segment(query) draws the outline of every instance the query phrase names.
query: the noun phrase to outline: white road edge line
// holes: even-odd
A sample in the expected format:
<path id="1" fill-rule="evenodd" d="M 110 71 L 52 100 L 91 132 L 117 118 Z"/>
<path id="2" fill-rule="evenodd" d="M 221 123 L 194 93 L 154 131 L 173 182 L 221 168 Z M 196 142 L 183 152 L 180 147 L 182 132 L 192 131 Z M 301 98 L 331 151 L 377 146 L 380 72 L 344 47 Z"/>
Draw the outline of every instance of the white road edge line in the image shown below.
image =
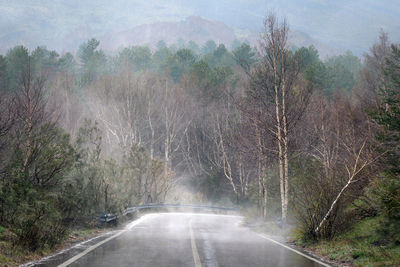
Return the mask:
<path id="1" fill-rule="evenodd" d="M 122 230 L 108 238 L 88 248 L 82 252 L 76 255 L 65 262 L 57 266 L 60 267 L 65 267 L 71 264 L 76 261 L 80 258 L 84 256 L 98 247 L 111 240 L 117 237 L 126 231 L 131 229 L 135 226 L 140 223 L 146 218 L 149 216 L 145 215 L 144 216 L 138 219 L 127 225 L 126 229 L 124 230 Z"/>
<path id="2" fill-rule="evenodd" d="M 90 252 L 98 247 L 112 239 L 120 235 L 125 231 L 123 230 L 121 230 L 121 231 L 114 235 L 92 246 L 80 253 L 71 258 L 67 261 L 57 266 L 60 267 L 65 267 L 69 265 Z"/>
<path id="3" fill-rule="evenodd" d="M 266 236 L 260 234 L 256 234 L 260 237 L 267 240 L 279 245 L 294 252 L 311 260 L 318 263 L 319 264 L 323 266 L 330 267 L 332 266 L 328 264 L 318 260 L 306 254 L 296 250 L 288 246 L 281 243 Z"/>
<path id="4" fill-rule="evenodd" d="M 191 240 L 191 245 L 193 254 L 194 262 L 196 267 L 202 267 L 202 266 L 199 255 L 195 241 L 194 233 L 192 227 L 192 223 L 190 219 L 189 224 L 189 225 Z"/>

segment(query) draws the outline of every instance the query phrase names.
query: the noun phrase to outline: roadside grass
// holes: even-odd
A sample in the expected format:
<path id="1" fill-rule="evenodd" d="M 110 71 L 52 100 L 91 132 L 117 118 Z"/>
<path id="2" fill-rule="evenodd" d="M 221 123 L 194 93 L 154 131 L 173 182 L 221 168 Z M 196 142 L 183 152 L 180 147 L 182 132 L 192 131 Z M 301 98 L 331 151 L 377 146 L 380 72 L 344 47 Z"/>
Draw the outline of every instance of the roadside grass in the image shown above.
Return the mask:
<path id="1" fill-rule="evenodd" d="M 378 235 L 377 231 L 381 221 L 381 217 L 365 218 L 356 224 L 346 232 L 332 240 L 319 242 L 314 244 L 301 244 L 309 249 L 314 253 L 325 257 L 331 260 L 344 264 L 354 266 L 400 266 L 400 245 L 395 245 L 391 244 Z"/>
<path id="2" fill-rule="evenodd" d="M 0 226 L 0 266 L 5 267 L 11 267 L 18 266 L 25 263 L 32 261 L 38 260 L 42 258 L 53 254 L 76 243 L 80 242 L 95 236 L 110 230 L 109 228 L 99 228 L 95 227 L 91 228 L 79 228 L 71 230 L 68 235 L 62 243 L 51 249 L 47 248 L 35 251 L 30 251 L 24 248 L 14 244 L 15 234 L 10 230 Z"/>

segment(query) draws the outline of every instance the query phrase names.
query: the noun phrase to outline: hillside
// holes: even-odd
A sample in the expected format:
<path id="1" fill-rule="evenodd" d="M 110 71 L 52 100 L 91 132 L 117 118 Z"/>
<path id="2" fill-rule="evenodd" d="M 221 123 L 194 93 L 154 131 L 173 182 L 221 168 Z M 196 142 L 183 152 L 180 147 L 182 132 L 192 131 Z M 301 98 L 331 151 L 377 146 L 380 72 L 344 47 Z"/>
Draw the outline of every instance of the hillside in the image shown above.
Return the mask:
<path id="1" fill-rule="evenodd" d="M 76 50 L 82 43 L 93 37 L 101 41 L 101 48 L 110 51 L 123 47 L 134 45 L 149 45 L 154 48 L 159 40 L 163 40 L 170 45 L 181 39 L 187 43 L 190 39 L 200 45 L 204 44 L 207 40 L 213 40 L 217 43 L 223 43 L 229 47 L 235 39 L 242 41 L 246 40 L 253 46 L 257 45 L 260 33 L 246 29 L 234 29 L 221 22 L 217 21 L 208 20 L 199 16 L 190 16 L 185 19 L 180 21 L 162 21 L 130 27 L 128 30 L 120 30 L 110 31 L 103 33 L 94 28 L 94 24 L 90 23 L 72 28 L 66 26 L 65 30 L 60 32 L 54 36 L 45 36 L 45 44 L 33 31 L 23 28 L 17 31 L 11 32 L 5 32 L 0 37 L 0 52 L 5 54 L 9 48 L 15 45 L 23 45 L 31 49 L 33 49 L 40 45 L 45 45 L 50 49 L 54 49 L 61 53 L 63 52 Z M 332 55 L 337 54 L 339 51 L 314 39 L 304 32 L 292 30 L 289 37 L 290 44 L 298 47 L 314 45 L 319 50 L 321 58 Z"/>
<path id="2" fill-rule="evenodd" d="M 159 22 L 141 25 L 134 27 L 129 30 L 110 33 L 100 37 L 101 45 L 102 48 L 109 51 L 117 49 L 121 47 L 132 45 L 148 45 L 151 47 L 155 47 L 158 41 L 163 40 L 170 45 L 177 42 L 181 39 L 186 42 L 193 41 L 200 45 L 204 44 L 207 40 L 213 40 L 217 43 L 223 43 L 229 47 L 235 39 L 242 41 L 247 41 L 253 46 L 257 46 L 259 37 L 259 33 L 248 30 L 239 30 L 231 28 L 221 22 L 208 20 L 198 16 L 190 16 L 184 20 L 176 22 Z M 303 46 L 307 47 L 311 45 L 315 46 L 319 51 L 322 58 L 339 53 L 338 51 L 322 43 L 315 40 L 305 33 L 300 31 L 291 31 L 289 38 L 290 45 L 299 47 Z"/>
<path id="3" fill-rule="evenodd" d="M 236 37 L 233 29 L 220 22 L 211 21 L 195 16 L 191 16 L 182 21 L 176 22 L 158 22 L 150 24 L 141 25 L 134 27 L 130 30 L 108 34 L 101 38 L 102 47 L 108 50 L 114 50 L 120 46 L 137 45 L 143 45 L 147 44 L 154 47 L 159 40 L 163 40 L 168 44 L 176 43 L 181 38 L 185 41 L 194 41 L 199 44 L 202 44 L 211 39 L 218 43 L 231 44 Z"/>

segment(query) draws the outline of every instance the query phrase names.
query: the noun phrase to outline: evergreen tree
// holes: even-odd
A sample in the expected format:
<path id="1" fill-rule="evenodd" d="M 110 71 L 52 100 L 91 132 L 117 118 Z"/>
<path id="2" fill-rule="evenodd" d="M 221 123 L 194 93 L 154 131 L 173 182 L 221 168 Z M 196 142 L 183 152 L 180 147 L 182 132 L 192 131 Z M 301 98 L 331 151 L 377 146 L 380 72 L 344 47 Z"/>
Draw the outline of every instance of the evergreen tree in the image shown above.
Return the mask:
<path id="1" fill-rule="evenodd" d="M 387 61 L 385 72 L 386 83 L 381 87 L 381 94 L 383 102 L 379 110 L 373 113 L 372 116 L 378 124 L 382 126 L 382 130 L 376 138 L 382 143 L 385 151 L 384 160 L 386 167 L 383 177 L 378 186 L 376 192 L 380 199 L 385 217 L 385 223 L 382 229 L 382 233 L 386 238 L 390 238 L 396 242 L 400 242 L 400 48 L 392 44 L 392 55 Z"/>

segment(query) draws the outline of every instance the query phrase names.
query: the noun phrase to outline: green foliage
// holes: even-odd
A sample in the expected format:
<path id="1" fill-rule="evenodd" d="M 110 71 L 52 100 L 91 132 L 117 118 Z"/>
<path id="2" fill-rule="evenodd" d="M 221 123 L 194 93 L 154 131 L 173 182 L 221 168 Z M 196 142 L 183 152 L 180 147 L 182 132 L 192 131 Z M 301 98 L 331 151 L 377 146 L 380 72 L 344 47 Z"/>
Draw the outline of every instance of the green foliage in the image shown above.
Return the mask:
<path id="1" fill-rule="evenodd" d="M 320 241 L 316 243 L 308 244 L 302 243 L 317 253 L 339 262 L 346 262 L 355 266 L 396 266 L 400 264 L 400 253 L 399 246 L 391 246 L 383 239 L 379 233 L 382 223 L 382 217 L 364 218 L 353 225 L 346 231 L 332 240 L 326 241 Z"/>
<path id="2" fill-rule="evenodd" d="M 7 64 L 6 59 L 4 56 L 0 55 L 0 92 L 5 91 L 7 88 Z"/>
<path id="3" fill-rule="evenodd" d="M 399 176 L 396 176 L 386 173 L 382 180 L 375 189 L 375 193 L 380 199 L 383 210 L 385 217 L 380 229 L 381 236 L 386 238 L 395 243 L 400 244 L 400 229 L 399 231 L 400 223 L 400 181 Z"/>
<path id="4" fill-rule="evenodd" d="M 201 50 L 201 53 L 204 55 L 212 53 L 216 48 L 217 47 L 215 42 L 212 40 L 208 40 L 203 46 Z"/>
<path id="5" fill-rule="evenodd" d="M 233 74 L 233 72 L 231 68 L 229 67 L 218 67 L 216 68 L 215 68 L 212 74 L 211 80 L 212 86 L 218 86 L 225 85 L 229 80 L 229 79 Z"/>
<path id="6" fill-rule="evenodd" d="M 306 70 L 310 67 L 317 66 L 320 62 L 318 51 L 314 46 L 311 46 L 307 48 L 306 47 L 302 47 L 295 51 L 294 57 L 298 59 L 297 60 L 300 64 L 300 69 L 302 70 Z"/>
<path id="7" fill-rule="evenodd" d="M 82 69 L 81 80 L 82 85 L 86 85 L 90 83 L 96 79 L 100 75 L 105 71 L 106 65 L 106 57 L 103 51 L 97 49 L 100 43 L 97 39 L 92 38 L 85 43 L 81 44 L 78 51 L 78 56 L 82 65 Z"/>
<path id="8" fill-rule="evenodd" d="M 72 54 L 68 52 L 60 57 L 58 62 L 59 68 L 61 71 L 65 71 L 74 72 L 76 67 L 76 63 L 74 58 Z"/>
<path id="9" fill-rule="evenodd" d="M 362 67 L 360 59 L 348 52 L 344 55 L 335 56 L 327 59 L 324 63 L 319 60 L 317 50 L 312 46 L 308 48 L 303 47 L 295 51 L 295 56 L 300 64 L 301 68 L 305 73 L 305 78 L 310 81 L 313 82 L 317 89 L 321 90 L 327 96 L 332 95 L 335 91 L 342 90 L 351 91 L 357 82 L 358 81 L 359 73 Z"/>
<path id="10" fill-rule="evenodd" d="M 253 51 L 249 45 L 244 43 L 236 48 L 232 51 L 234 58 L 237 64 L 239 65 L 247 71 L 250 71 L 251 66 L 256 62 L 255 56 L 255 52 Z"/>
<path id="11" fill-rule="evenodd" d="M 63 222 L 63 217 L 60 211 L 59 200 L 62 195 L 60 191 L 60 187 L 63 177 L 69 170 L 72 165 L 74 152 L 72 148 L 69 144 L 69 135 L 65 134 L 62 130 L 52 123 L 46 123 L 35 130 L 31 141 L 32 145 L 29 151 L 30 156 L 28 161 L 26 161 L 26 154 L 18 145 L 11 156 L 11 160 L 6 170 L 6 174 L 7 179 L 2 181 L 0 185 L 0 204 L 2 208 L 0 211 L 0 221 L 13 226 L 13 230 L 17 236 L 16 242 L 33 250 L 47 246 L 51 247 L 58 243 L 66 234 L 66 226 Z M 18 141 L 24 143 L 24 139 Z"/>
<path id="12" fill-rule="evenodd" d="M 361 68 L 361 63 L 359 58 L 351 54 L 351 52 L 347 52 L 345 55 L 335 56 L 327 59 L 325 63 L 328 69 L 329 75 L 332 81 L 331 88 L 329 88 L 330 92 L 339 89 L 344 89 L 348 91 L 352 90 L 358 79 Z"/>
<path id="13" fill-rule="evenodd" d="M 113 159 L 104 159 L 102 156 L 102 140 L 100 131 L 97 124 L 89 120 L 85 120 L 82 126 L 79 130 L 75 146 L 76 154 L 75 162 L 72 170 L 62 185 L 63 189 L 63 196 L 61 200 L 63 214 L 65 214 L 65 220 L 69 222 L 78 222 L 82 223 L 91 222 L 100 212 L 113 213 L 117 213 L 121 211 L 124 206 L 128 206 L 132 204 L 127 199 L 125 191 L 133 189 L 129 184 L 124 183 L 124 168 Z"/>
<path id="14" fill-rule="evenodd" d="M 231 67 L 235 64 L 235 60 L 232 54 L 226 48 L 223 44 L 220 44 L 219 46 L 214 49 L 212 53 L 209 53 L 203 56 L 203 60 L 205 60 L 212 68 L 223 67 Z"/>
<path id="15" fill-rule="evenodd" d="M 198 55 L 200 52 L 200 47 L 195 42 L 191 40 L 192 41 L 189 41 L 187 45 L 187 49 L 188 49 L 194 53 L 194 54 Z"/>
<path id="16" fill-rule="evenodd" d="M 15 232 L 18 238 L 17 242 L 22 245 L 32 250 L 48 247 L 52 247 L 60 242 L 65 236 L 67 232 L 67 225 L 62 223 L 62 215 L 59 211 L 59 207 L 57 207 L 57 196 L 41 190 L 38 191 L 31 189 L 27 195 L 26 203 L 17 206 L 15 220 L 13 223 Z M 21 199 L 15 199 L 20 202 L 21 202 Z"/>
<path id="17" fill-rule="evenodd" d="M 100 43 L 101 42 L 97 40 L 93 38 L 82 44 L 81 45 L 79 48 L 78 55 L 80 59 L 82 64 L 88 64 L 96 54 L 96 50 Z"/>
<path id="18" fill-rule="evenodd" d="M 330 95 L 331 93 L 332 83 L 333 83 L 331 78 L 327 67 L 322 62 L 318 62 L 317 64 L 311 65 L 308 66 L 305 72 L 305 78 L 310 81 L 315 85 L 316 89 L 323 91 L 325 95 Z"/>
<path id="19" fill-rule="evenodd" d="M 39 131 L 36 136 L 34 152 L 37 155 L 31 159 L 25 175 L 29 175 L 29 181 L 40 188 L 50 188 L 57 185 L 71 166 L 73 161 L 74 151 L 69 142 L 69 135 L 64 133 L 64 131 L 53 124 L 48 123 L 40 127 Z"/>
<path id="20" fill-rule="evenodd" d="M 157 46 L 158 48 L 158 50 L 153 54 L 152 61 L 152 68 L 161 74 L 168 67 L 168 62 L 171 57 L 172 57 L 173 53 L 170 49 L 168 49 L 164 42 L 164 45 Z"/>
<path id="21" fill-rule="evenodd" d="M 54 51 L 50 51 L 45 47 L 38 47 L 29 55 L 28 50 L 22 46 L 15 47 L 8 52 L 6 57 L 0 57 L 0 84 L 1 88 L 14 90 L 18 89 L 17 83 L 22 80 L 22 73 L 26 72 L 26 66 L 30 65 L 32 72 L 36 72 L 36 75 L 52 75 L 58 72 L 68 72 L 72 74 L 79 72 L 79 78 L 77 84 L 81 87 L 87 86 L 104 74 L 117 72 L 122 69 L 137 72 L 144 70 L 151 70 L 163 75 L 167 74 L 176 83 L 181 82 L 183 77 L 187 75 L 193 65 L 201 60 L 205 61 L 212 69 L 223 68 L 228 67 L 232 68 L 237 62 L 248 67 L 255 62 L 255 53 L 248 44 L 243 43 L 235 50 L 235 55 L 226 49 L 222 43 L 218 47 L 214 41 L 209 41 L 200 49 L 196 43 L 191 41 L 185 46 L 181 39 L 181 45 L 168 47 L 164 41 L 160 41 L 157 46 L 157 49 L 153 54 L 148 46 L 135 46 L 124 48 L 115 56 L 106 57 L 105 53 L 99 49 L 100 42 L 93 38 L 81 44 L 77 52 L 79 63 L 75 62 L 74 57 L 71 53 L 67 53 L 61 56 Z M 180 46 L 180 50 L 175 48 Z"/>
<path id="22" fill-rule="evenodd" d="M 213 55 L 217 58 L 221 58 L 228 52 L 226 48 L 223 44 L 221 44 L 213 51 Z"/>
<path id="23" fill-rule="evenodd" d="M 196 58 L 192 51 L 188 49 L 181 49 L 176 52 L 176 59 L 181 66 L 185 69 L 189 67 L 195 63 L 196 59 Z"/>
<path id="24" fill-rule="evenodd" d="M 94 216 L 103 210 L 104 206 L 101 205 L 102 200 L 100 191 L 101 185 L 101 166 L 102 162 L 101 157 L 101 133 L 96 123 L 93 123 L 89 120 L 85 120 L 81 128 L 79 129 L 75 146 L 76 154 L 76 158 L 73 169 L 68 180 L 66 180 L 63 186 L 67 193 L 73 197 L 72 199 L 64 198 L 63 202 L 69 204 L 65 207 L 72 207 L 68 210 L 70 221 L 74 218 L 80 218 L 84 219 L 89 217 Z"/>
<path id="25" fill-rule="evenodd" d="M 170 71 L 170 74 L 172 78 L 175 82 L 179 82 L 184 74 L 185 74 L 196 61 L 196 57 L 195 56 L 192 52 L 191 50 L 183 48 L 183 49 L 178 50 L 173 56 L 169 58 L 168 63 L 168 67 Z"/>
<path id="26" fill-rule="evenodd" d="M 59 58 L 59 54 L 55 51 L 48 51 L 46 47 L 42 47 L 38 46 L 31 54 L 32 59 L 34 66 L 34 68 L 38 71 L 44 72 L 48 72 L 53 71 L 58 69 Z"/>
<path id="27" fill-rule="evenodd" d="M 73 57 L 69 52 L 60 57 L 56 51 L 51 51 L 43 46 L 39 46 L 29 54 L 28 49 L 22 46 L 15 46 L 14 48 L 10 49 L 5 57 L 0 55 L 0 91 L 18 91 L 24 79 L 26 79 L 29 71 L 32 79 L 35 79 L 39 77 L 49 77 L 61 71 L 65 71 L 74 72 L 76 63 Z"/>
<path id="28" fill-rule="evenodd" d="M 150 49 L 148 47 L 140 46 L 134 46 L 132 47 L 123 49 L 120 53 L 119 56 L 118 61 L 119 65 L 123 65 L 127 64 L 131 69 L 135 71 L 139 71 L 144 70 L 149 68 L 151 63 L 151 57 L 152 57 Z"/>
<path id="29" fill-rule="evenodd" d="M 224 87 L 232 81 L 233 72 L 230 67 L 217 67 L 212 69 L 204 60 L 200 60 L 191 67 L 189 75 L 191 82 L 193 86 L 189 92 L 197 98 L 195 99 L 209 101 L 213 100 L 214 101 L 220 98 Z"/>
<path id="30" fill-rule="evenodd" d="M 6 56 L 7 72 L 6 70 L 7 88 L 8 90 L 15 91 L 19 89 L 19 84 L 23 78 L 23 74 L 26 73 L 27 69 L 30 64 L 30 60 L 27 47 L 22 46 L 16 46 L 7 52 Z"/>
<path id="31" fill-rule="evenodd" d="M 383 103 L 379 110 L 371 113 L 372 118 L 383 128 L 376 138 L 382 143 L 384 154 L 384 163 L 387 165 L 382 178 L 376 185 L 375 192 L 380 200 L 385 217 L 384 223 L 381 232 L 384 236 L 390 237 L 393 242 L 400 244 L 400 150 L 399 146 L 400 138 L 400 49 L 393 45 L 391 58 L 387 60 L 387 65 L 385 72 L 386 83 L 382 85 L 381 92 Z"/>
<path id="32" fill-rule="evenodd" d="M 334 56 L 327 59 L 325 63 L 329 67 L 343 68 L 344 69 L 350 72 L 355 80 L 358 80 L 358 76 L 362 66 L 360 59 L 349 51 L 345 52 L 347 53 L 338 56 Z"/>

